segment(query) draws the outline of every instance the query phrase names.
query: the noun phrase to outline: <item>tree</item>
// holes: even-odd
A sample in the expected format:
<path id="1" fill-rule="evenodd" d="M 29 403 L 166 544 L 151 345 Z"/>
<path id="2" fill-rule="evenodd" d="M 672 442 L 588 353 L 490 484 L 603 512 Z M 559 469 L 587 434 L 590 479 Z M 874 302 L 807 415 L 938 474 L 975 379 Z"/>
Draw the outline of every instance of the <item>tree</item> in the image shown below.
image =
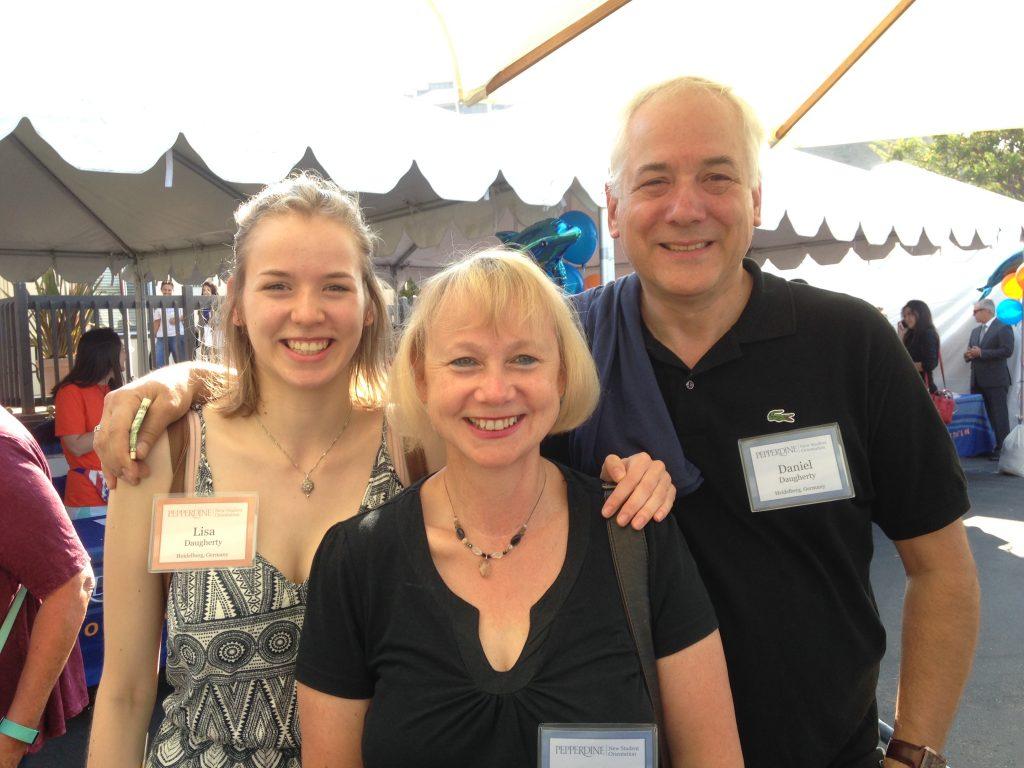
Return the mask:
<path id="1" fill-rule="evenodd" d="M 966 135 L 948 135 L 874 143 L 871 148 L 885 160 L 900 160 L 942 175 L 1020 200 L 1024 200 L 1024 129 L 1009 129 L 997 131 L 984 131 Z"/>

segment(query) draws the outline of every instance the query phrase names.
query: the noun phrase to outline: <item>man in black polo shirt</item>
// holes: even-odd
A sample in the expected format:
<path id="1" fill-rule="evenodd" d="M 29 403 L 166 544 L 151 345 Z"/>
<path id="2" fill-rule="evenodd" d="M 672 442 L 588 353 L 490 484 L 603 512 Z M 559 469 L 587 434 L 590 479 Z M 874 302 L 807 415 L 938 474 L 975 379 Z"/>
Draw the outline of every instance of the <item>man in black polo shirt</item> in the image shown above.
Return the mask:
<path id="1" fill-rule="evenodd" d="M 941 751 L 970 667 L 978 622 L 978 590 L 975 569 L 960 517 L 968 509 L 965 482 L 948 436 L 906 352 L 878 312 L 862 301 L 765 275 L 746 255 L 760 217 L 761 188 L 757 163 L 761 132 L 749 108 L 722 86 L 684 77 L 642 93 L 630 107 L 613 157 L 608 195 L 610 230 L 630 258 L 637 274 L 582 295 L 578 304 L 602 378 L 603 400 L 594 418 L 554 451 L 592 473 L 605 450 L 622 453 L 641 447 L 667 463 L 682 494 L 673 516 L 686 535 L 720 619 L 746 764 L 753 768 L 873 768 L 879 764 L 875 687 L 886 640 L 869 583 L 873 521 L 894 541 L 908 576 L 895 738 L 886 767 L 945 764 L 919 748 Z"/>

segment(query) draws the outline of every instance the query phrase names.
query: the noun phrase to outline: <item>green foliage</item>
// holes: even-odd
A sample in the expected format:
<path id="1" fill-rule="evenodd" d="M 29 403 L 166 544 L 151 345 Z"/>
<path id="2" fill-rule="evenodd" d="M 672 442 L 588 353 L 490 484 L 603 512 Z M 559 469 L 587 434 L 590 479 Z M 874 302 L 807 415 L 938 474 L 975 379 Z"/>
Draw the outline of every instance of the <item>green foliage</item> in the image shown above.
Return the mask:
<path id="1" fill-rule="evenodd" d="M 54 311 L 38 311 L 35 316 L 36 323 L 29 323 L 29 334 L 31 343 L 34 347 L 38 344 L 41 348 L 42 358 L 61 357 L 68 357 L 77 345 L 79 339 L 93 322 L 93 312 L 92 308 L 80 309 L 67 308 Z M 35 281 L 35 294 L 43 296 L 91 296 L 99 283 L 73 283 L 65 281 L 51 269 Z M 68 350 L 68 341 L 69 335 L 72 347 Z"/>
<path id="2" fill-rule="evenodd" d="M 411 300 L 418 295 L 419 289 L 417 285 L 412 279 L 408 279 L 399 290 L 398 295 Z"/>
<path id="3" fill-rule="evenodd" d="M 1024 200 L 1024 129 L 1009 129 L 997 131 L 984 131 L 966 135 L 948 135 L 923 138 L 911 138 L 872 144 L 872 149 L 885 160 L 900 160 L 942 175 L 1020 200 Z"/>

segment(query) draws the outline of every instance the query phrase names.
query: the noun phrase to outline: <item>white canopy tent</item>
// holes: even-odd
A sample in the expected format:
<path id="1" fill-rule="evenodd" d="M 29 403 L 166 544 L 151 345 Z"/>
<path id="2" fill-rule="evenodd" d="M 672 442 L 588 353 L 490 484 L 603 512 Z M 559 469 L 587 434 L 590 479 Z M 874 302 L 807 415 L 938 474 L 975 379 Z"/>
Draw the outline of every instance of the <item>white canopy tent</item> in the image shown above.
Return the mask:
<path id="1" fill-rule="evenodd" d="M 947 245 L 928 255 L 913 255 L 897 246 L 884 262 L 858 259 L 852 252 L 837 264 L 819 264 L 809 259 L 794 269 L 782 271 L 772 265 L 765 266 L 768 271 L 784 274 L 788 279 L 801 278 L 815 286 L 856 296 L 880 308 L 894 326 L 899 319 L 902 307 L 911 299 L 923 300 L 929 305 L 940 337 L 945 376 L 945 386 L 957 393 L 970 392 L 970 368 L 963 358 L 971 330 L 976 326 L 971 310 L 990 274 L 1010 255 L 1020 250 L 1020 243 L 1005 239 L 992 247 L 968 251 Z M 1008 396 L 1010 414 L 1021 412 L 1021 329 L 1019 325 L 1013 329 L 1016 341 L 1014 353 L 1008 362 L 1012 383 Z M 989 296 L 997 304 L 1005 298 L 998 285 Z M 943 376 L 936 370 L 936 382 L 943 387 Z"/>
<path id="2" fill-rule="evenodd" d="M 450 80 L 461 94 L 475 89 L 508 62 L 600 4 L 597 0 L 520 0 L 513 14 L 488 2 L 457 0 L 320 0 L 285 8 L 277 4 L 231 5 L 184 0 L 172 6 L 105 0 L 97 4 L 17 5 L 4 11 L 9 34 L 0 53 L 5 78 L 0 113 L 0 275 L 23 280 L 54 264 L 67 278 L 84 279 L 106 267 L 140 262 L 140 277 L 168 274 L 185 281 L 213 272 L 227 253 L 231 210 L 240 198 L 298 166 L 319 168 L 348 189 L 357 190 L 385 241 L 378 255 L 385 268 L 430 267 L 457 247 L 471 245 L 500 227 L 514 228 L 578 203 L 594 212 L 601 198 L 608 150 L 619 105 L 638 87 L 678 73 L 702 74 L 732 84 L 750 100 L 770 128 L 779 125 L 890 9 L 895 0 L 863 0 L 853 3 L 788 0 L 760 6 L 735 0 L 704 5 L 634 0 L 497 91 L 481 111 L 467 112 L 435 85 Z M 1024 4 L 979 0 L 967 11 L 953 0 L 918 0 L 785 140 L 791 146 L 1024 124 L 1024 105 L 1001 86 L 1022 69 L 1014 36 L 1024 21 Z M 948 241 L 947 229 L 963 247 L 989 243 L 1000 225 L 992 205 L 967 217 L 953 204 L 939 215 L 930 198 L 907 188 L 776 149 L 769 153 L 766 172 L 781 164 L 766 186 L 765 230 L 754 244 L 776 263 L 796 262 L 805 246 L 820 260 L 837 259 L 847 241 L 864 257 L 884 256 L 896 243 L 923 250 Z"/>
<path id="3" fill-rule="evenodd" d="M 599 4 L 598 0 L 519 0 L 513 13 L 492 3 L 460 0 L 322 0 L 285 7 L 257 2 L 244 6 L 183 0 L 170 6 L 103 0 L 97 4 L 19 4 L 6 9 L 0 67 L 7 74 L 0 95 L 0 277 L 25 282 L 53 266 L 68 280 L 89 280 L 109 266 L 135 282 L 169 275 L 184 283 L 214 273 L 229 253 L 232 208 L 259 185 L 282 177 L 295 167 L 316 168 L 357 192 L 383 238 L 377 261 L 393 280 L 427 270 L 499 229 L 514 229 L 573 206 L 597 213 L 617 110 L 629 94 L 647 83 L 686 72 L 730 83 L 751 102 L 770 129 L 782 122 L 885 15 L 894 0 L 790 0 L 758 5 L 734 0 L 704 5 L 635 0 L 500 89 L 480 110 L 467 110 L 435 85 L 451 81 L 462 96 L 514 58 Z M 968 10 L 954 0 L 919 0 L 785 138 L 792 147 L 1024 125 L 1024 102 L 1003 91 L 1022 71 L 1015 36 L 1024 24 L 1024 4 L 976 0 Z M 765 228 L 755 236 L 755 256 L 792 267 L 808 254 L 819 263 L 835 262 L 851 248 L 863 258 L 882 258 L 898 246 L 924 254 L 949 241 L 967 249 L 991 245 L 999 236 L 1020 241 L 1023 219 L 1017 205 L 990 199 L 967 210 L 951 201 L 960 194 L 904 169 L 866 175 L 776 149 L 765 164 Z"/>
<path id="4" fill-rule="evenodd" d="M 783 122 L 892 8 L 896 0 L 784 0 L 762 5 L 738 0 L 704 3 L 633 0 L 508 84 L 487 101 L 491 111 L 451 120 L 411 112 L 407 99 L 433 83 L 453 81 L 461 92 L 473 91 L 507 63 L 603 2 L 596 0 L 519 0 L 513 10 L 495 3 L 460 0 L 317 0 L 292 6 L 255 2 L 245 6 L 189 0 L 168 4 L 105 0 L 95 3 L 18 4 L 4 10 L 8 35 L 0 54 L 5 79 L 3 109 L 7 119 L 30 116 L 41 134 L 77 167 L 140 173 L 182 131 L 219 177 L 244 183 L 280 177 L 310 145 L 332 176 L 349 188 L 385 193 L 415 159 L 444 199 L 478 200 L 499 170 L 530 204 L 552 204 L 570 184 L 576 169 L 600 167 L 619 105 L 640 86 L 681 73 L 705 75 L 730 84 L 749 99 L 770 130 Z M 1018 32 L 1024 25 L 1024 5 L 1003 0 L 917 0 L 786 139 L 791 145 L 808 146 L 1024 125 L 1024 106 L 1007 87 L 1021 72 Z M 82 157 L 72 152 L 70 132 L 87 142 L 88 133 L 100 136 Z M 599 191 L 602 178 L 580 180 L 591 193 Z M 571 147 L 550 138 L 573 135 Z M 386 157 L 366 149 L 386 145 Z"/>
<path id="5" fill-rule="evenodd" d="M 230 254 L 232 209 L 259 186 L 226 180 L 214 173 L 186 135 L 179 135 L 169 146 L 158 149 L 142 173 L 100 172 L 78 168 L 64 154 L 89 167 L 98 161 L 87 154 L 90 146 L 99 146 L 98 153 L 113 153 L 99 135 L 55 131 L 70 140 L 69 146 L 52 146 L 27 119 L 0 140 L 0 276 L 18 282 L 32 280 L 54 265 L 67 280 L 92 280 L 109 266 L 116 270 L 139 263 L 139 278 L 156 279 L 169 274 L 180 282 L 196 282 L 218 271 Z M 774 149 L 764 153 L 763 227 L 755 233 L 754 254 L 780 267 L 795 267 L 808 255 L 819 263 L 837 263 L 851 248 L 864 259 L 883 258 L 897 245 L 920 255 L 950 244 L 966 249 L 994 246 L 999 237 L 1020 240 L 1024 226 L 1024 204 L 908 166 L 892 163 L 865 171 L 794 150 Z M 381 237 L 376 263 L 395 283 L 404 272 L 415 275 L 435 269 L 461 251 L 492 241 L 496 230 L 515 229 L 574 207 L 597 217 L 599 197 L 576 179 L 548 204 L 534 205 L 500 173 L 486 186 L 482 199 L 467 203 L 443 197 L 416 160 L 387 192 L 363 191 L 362 204 Z M 280 171 L 283 176 L 295 165 L 330 172 L 309 149 Z M 599 176 L 602 169 L 581 168 L 579 177 Z"/>

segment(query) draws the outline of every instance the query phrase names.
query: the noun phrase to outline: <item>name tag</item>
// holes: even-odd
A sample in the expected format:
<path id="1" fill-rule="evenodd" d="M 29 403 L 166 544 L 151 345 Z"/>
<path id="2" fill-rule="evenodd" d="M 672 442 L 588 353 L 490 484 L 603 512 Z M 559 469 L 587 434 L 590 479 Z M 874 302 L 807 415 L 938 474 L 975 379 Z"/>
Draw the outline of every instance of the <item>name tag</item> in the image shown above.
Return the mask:
<path id="1" fill-rule="evenodd" d="M 656 768 L 658 761 L 658 741 L 656 724 L 541 724 L 538 729 L 538 768 L 561 768 L 565 766 L 586 766 L 590 768 Z"/>
<path id="2" fill-rule="evenodd" d="M 835 423 L 742 439 L 738 441 L 751 510 L 755 512 L 806 505 L 854 497 L 853 489 L 839 425 Z"/>
<path id="3" fill-rule="evenodd" d="M 154 497 L 149 554 L 149 572 L 159 572 L 228 567 L 248 567 L 253 565 L 255 553 L 258 496 L 250 492 L 206 497 L 189 497 L 178 495 L 159 495 Z"/>

